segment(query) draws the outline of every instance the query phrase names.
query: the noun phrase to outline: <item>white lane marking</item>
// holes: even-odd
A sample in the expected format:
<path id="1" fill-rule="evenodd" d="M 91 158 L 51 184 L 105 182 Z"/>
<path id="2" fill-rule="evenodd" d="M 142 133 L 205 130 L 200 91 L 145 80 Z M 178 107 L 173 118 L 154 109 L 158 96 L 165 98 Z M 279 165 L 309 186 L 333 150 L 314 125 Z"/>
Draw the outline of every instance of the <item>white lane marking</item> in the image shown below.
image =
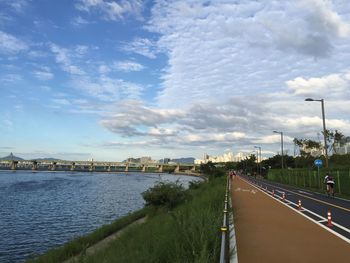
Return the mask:
<path id="1" fill-rule="evenodd" d="M 306 198 L 313 200 L 317 202 L 332 206 L 333 207 L 349 212 L 350 212 L 350 209 L 343 207 L 342 206 L 331 203 L 318 199 L 315 197 L 310 197 L 306 195 L 301 194 L 294 191 L 285 189 L 282 187 L 273 185 L 265 182 L 265 184 L 269 185 L 275 188 L 278 188 L 285 190 L 286 192 L 290 192 L 290 193 L 305 197 Z M 274 190 L 277 191 L 276 189 Z"/>
<path id="2" fill-rule="evenodd" d="M 260 191 L 265 194 L 274 200 L 278 201 L 279 202 L 287 207 L 293 211 L 296 212 L 312 222 L 318 225 L 336 236 L 340 238 L 346 242 L 350 244 L 350 239 L 347 238 L 343 236 L 335 231 L 313 219 L 305 215 L 305 214 L 298 210 L 292 208 L 287 204 L 280 200 L 276 198 L 275 198 L 268 194 L 269 193 L 272 194 L 272 192 L 268 191 L 268 193 L 267 193 L 263 191 Z M 334 222 L 331 223 L 345 231 L 350 233 L 350 229 L 348 229 Z M 318 217 L 323 220 L 327 220 L 327 219 L 309 210 L 305 209 L 308 212 Z M 259 189 L 258 187 L 241 177 L 239 178 L 256 188 Z M 292 205 L 297 206 L 299 206 L 298 205 L 288 200 Z"/>
<path id="3" fill-rule="evenodd" d="M 297 211 L 302 212 L 304 212 L 305 211 L 321 219 L 321 220 L 325 220 L 327 221 L 328 219 L 314 212 L 303 207 L 302 208 L 302 209 Z M 274 197 L 271 196 L 271 197 L 284 204 L 287 203 L 288 204 L 292 205 L 296 207 L 298 207 L 298 204 L 286 199 L 285 198 L 286 202 L 285 203 L 282 201 L 282 197 L 274 195 L 276 196 Z M 347 228 L 339 224 L 332 221 L 332 224 L 337 227 L 345 231 L 346 232 L 350 233 L 350 229 Z M 271 195 L 272 195 L 272 192 L 268 191 Z M 276 198 L 276 197 L 280 199 L 279 200 L 277 199 Z"/>
<path id="4" fill-rule="evenodd" d="M 314 194 L 311 193 L 299 190 L 298 191 L 298 192 L 304 194 L 312 196 Z"/>
<path id="5" fill-rule="evenodd" d="M 232 249 L 233 253 L 231 255 L 230 259 L 230 263 L 238 263 L 238 257 L 237 246 L 235 228 L 234 223 L 233 214 L 232 210 L 230 210 L 229 215 L 229 238 L 230 242 L 229 246 L 231 251 Z M 232 202 L 231 197 L 232 195 L 230 193 L 229 198 L 229 205 L 231 209 L 232 207 Z M 229 188 L 232 189 L 232 181 L 230 181 L 229 184 Z"/>

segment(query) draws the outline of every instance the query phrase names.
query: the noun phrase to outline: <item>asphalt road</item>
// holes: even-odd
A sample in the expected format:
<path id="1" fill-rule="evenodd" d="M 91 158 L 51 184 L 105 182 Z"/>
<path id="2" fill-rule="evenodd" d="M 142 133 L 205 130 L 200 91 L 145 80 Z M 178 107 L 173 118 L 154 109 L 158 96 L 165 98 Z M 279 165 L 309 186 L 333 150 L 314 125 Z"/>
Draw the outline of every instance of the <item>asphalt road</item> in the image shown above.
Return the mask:
<path id="1" fill-rule="evenodd" d="M 274 190 L 276 198 L 282 198 L 282 194 L 285 193 L 286 203 L 287 204 L 295 209 L 298 209 L 296 205 L 300 199 L 303 208 L 301 212 L 305 215 L 321 223 L 326 226 L 328 221 L 321 219 L 317 216 L 311 213 L 312 212 L 326 219 L 328 211 L 330 211 L 332 216 L 332 222 L 336 223 L 331 229 L 350 240 L 350 200 L 346 200 L 337 198 L 329 197 L 325 194 L 317 193 L 303 189 L 270 181 L 246 176 L 240 176 L 244 179 L 247 179 L 252 183 L 270 192 Z M 306 210 L 312 211 L 310 213 Z"/>

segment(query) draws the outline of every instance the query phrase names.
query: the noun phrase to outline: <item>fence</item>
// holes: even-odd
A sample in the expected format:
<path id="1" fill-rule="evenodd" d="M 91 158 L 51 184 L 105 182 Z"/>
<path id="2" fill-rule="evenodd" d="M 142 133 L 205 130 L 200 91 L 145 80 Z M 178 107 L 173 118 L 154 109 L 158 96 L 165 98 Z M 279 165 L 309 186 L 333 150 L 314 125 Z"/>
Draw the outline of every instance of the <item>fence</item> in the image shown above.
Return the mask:
<path id="1" fill-rule="evenodd" d="M 326 187 L 324 183 L 324 179 L 326 171 L 325 169 L 316 170 L 304 169 L 286 169 L 282 170 L 274 169 L 268 171 L 268 179 L 274 181 L 279 182 L 285 184 L 292 185 L 300 187 L 317 189 L 323 191 Z M 330 170 L 330 174 L 335 178 L 335 185 L 334 189 L 336 193 L 350 195 L 350 169 L 334 169 Z"/>

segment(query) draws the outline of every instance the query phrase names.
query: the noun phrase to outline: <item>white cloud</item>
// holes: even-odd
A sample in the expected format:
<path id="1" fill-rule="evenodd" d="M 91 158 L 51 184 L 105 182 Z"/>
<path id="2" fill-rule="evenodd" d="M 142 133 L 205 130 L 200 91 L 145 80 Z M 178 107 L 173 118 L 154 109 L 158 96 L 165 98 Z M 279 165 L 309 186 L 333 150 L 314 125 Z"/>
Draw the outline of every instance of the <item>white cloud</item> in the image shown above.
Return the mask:
<path id="1" fill-rule="evenodd" d="M 88 51 L 89 49 L 89 47 L 85 45 L 77 45 L 74 49 L 74 55 L 80 57 L 84 56 Z"/>
<path id="2" fill-rule="evenodd" d="M 155 41 L 150 39 L 144 38 L 135 38 L 132 42 L 125 45 L 122 49 L 126 51 L 135 53 L 146 57 L 151 59 L 155 59 L 156 58 L 156 54 L 159 53 L 157 46 Z"/>
<path id="3" fill-rule="evenodd" d="M 27 44 L 23 41 L 10 34 L 4 32 L 0 30 L 0 53 L 9 54 L 15 54 L 19 52 L 25 51 L 29 48 Z"/>
<path id="4" fill-rule="evenodd" d="M 315 28 L 322 32 L 323 31 L 329 33 L 338 37 L 345 38 L 349 37 L 350 33 L 350 26 L 349 22 L 345 22 L 337 13 L 332 10 L 332 2 L 328 0 L 301 0 L 301 5 L 304 9 L 308 10 L 312 10 L 310 13 L 310 19 L 313 26 Z"/>
<path id="5" fill-rule="evenodd" d="M 350 98 L 350 81 L 347 77 L 347 74 L 332 74 L 318 78 L 312 78 L 306 79 L 302 77 L 298 77 L 292 80 L 286 82 L 287 86 L 292 90 L 294 94 L 306 97 L 311 96 L 321 97 L 332 98 L 337 97 Z"/>
<path id="6" fill-rule="evenodd" d="M 19 13 L 23 12 L 24 10 L 27 6 L 29 1 L 27 0 L 2 0 L 1 2 L 6 5 L 13 9 L 15 11 Z"/>
<path id="7" fill-rule="evenodd" d="M 54 78 L 54 74 L 51 71 L 49 67 L 41 67 L 40 69 L 33 72 L 34 75 L 37 79 L 45 81 L 45 80 L 49 80 L 53 78 Z"/>
<path id="8" fill-rule="evenodd" d="M 330 71 L 328 60 L 322 58 L 334 54 L 332 58 L 337 69 L 343 70 L 346 63 L 336 52 L 340 51 L 334 46 L 346 35 L 337 33 L 341 28 L 349 24 L 333 10 L 331 5 L 324 4 L 319 8 L 313 9 L 298 1 L 247 1 L 237 2 L 217 1 L 206 4 L 202 1 L 162 1 L 155 4 L 152 13 L 152 17 L 147 28 L 153 32 L 160 34 L 156 50 L 165 52 L 169 58 L 168 65 L 162 77 L 163 81 L 162 90 L 159 94 L 159 103 L 162 107 L 166 107 L 168 102 L 175 103 L 180 107 L 196 101 L 207 101 L 227 98 L 228 94 L 239 94 L 269 92 L 294 76 L 311 75 L 317 71 L 322 75 Z M 330 22 L 330 18 L 322 18 L 323 13 L 338 17 L 337 22 Z M 330 23 L 334 26 L 328 25 L 321 26 L 322 23 Z M 343 45 L 349 46 L 348 42 L 343 41 Z M 317 63 L 314 58 L 318 58 Z M 186 93 L 186 97 L 181 96 Z"/>
<path id="9" fill-rule="evenodd" d="M 60 98 L 58 99 L 52 99 L 52 102 L 59 105 L 65 105 L 63 106 L 71 105 L 71 103 L 68 99 Z"/>
<path id="10" fill-rule="evenodd" d="M 113 67 L 117 70 L 120 71 L 129 72 L 136 71 L 140 71 L 144 69 L 144 66 L 136 62 L 132 61 L 122 61 L 114 63 Z"/>
<path id="11" fill-rule="evenodd" d="M 14 126 L 14 124 L 12 120 L 6 117 L 2 119 L 0 123 L 0 128 L 2 128 L 7 131 L 12 131 Z"/>
<path id="12" fill-rule="evenodd" d="M 103 19 L 108 20 L 116 21 L 124 19 L 128 15 L 133 15 L 140 19 L 141 12 L 143 8 L 143 1 L 139 0 L 122 0 L 118 1 L 96 0 L 78 0 L 77 4 L 75 5 L 78 10 L 88 12 L 96 11 L 101 13 Z"/>
<path id="13" fill-rule="evenodd" d="M 4 82 L 18 82 L 22 80 L 23 80 L 22 76 L 18 74 L 12 73 L 8 73 L 10 74 L 6 74 L 1 77 L 1 80 Z"/>
<path id="14" fill-rule="evenodd" d="M 140 97 L 143 87 L 137 84 L 125 81 L 121 79 L 108 77 L 103 74 L 100 76 L 94 77 L 84 76 L 76 77 L 72 79 L 71 84 L 75 89 L 79 89 L 100 100 L 107 102 L 112 102 L 119 101 L 125 99 L 135 99 Z"/>
<path id="15" fill-rule="evenodd" d="M 55 44 L 50 44 L 50 48 L 53 53 L 55 54 L 56 62 L 61 65 L 63 70 L 73 75 L 83 75 L 85 74 L 84 70 L 83 70 L 77 66 L 72 64 L 71 59 L 71 52 L 67 49 L 61 47 Z M 76 48 L 79 50 L 79 47 Z"/>
<path id="16" fill-rule="evenodd" d="M 89 22 L 89 21 L 85 19 L 80 16 L 75 17 L 74 19 L 72 19 L 71 23 L 73 26 L 78 28 L 83 26 L 86 25 L 90 24 L 92 22 Z"/>
<path id="17" fill-rule="evenodd" d="M 39 87 L 42 91 L 47 92 L 49 92 L 53 89 L 51 87 L 47 86 L 41 86 Z"/>
<path id="18" fill-rule="evenodd" d="M 98 71 L 99 73 L 104 75 L 105 74 L 109 74 L 107 73 L 111 72 L 110 66 L 109 68 L 107 65 L 101 65 L 98 67 Z"/>

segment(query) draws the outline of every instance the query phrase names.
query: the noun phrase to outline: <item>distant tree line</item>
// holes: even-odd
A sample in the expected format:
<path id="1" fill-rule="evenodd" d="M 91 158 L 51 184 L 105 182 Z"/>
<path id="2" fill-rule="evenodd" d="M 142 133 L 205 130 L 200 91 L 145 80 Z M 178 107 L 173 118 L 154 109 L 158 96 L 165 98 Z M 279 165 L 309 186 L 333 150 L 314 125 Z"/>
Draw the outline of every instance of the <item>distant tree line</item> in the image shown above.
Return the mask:
<path id="1" fill-rule="evenodd" d="M 293 143 L 298 149 L 300 154 L 296 156 L 291 156 L 287 154 L 283 154 L 284 169 L 305 168 L 311 169 L 315 168 L 314 163 L 314 159 L 321 159 L 325 164 L 324 149 L 323 143 L 309 139 L 298 138 L 294 138 Z M 266 175 L 269 169 L 281 169 L 282 165 L 282 156 L 278 154 L 262 161 L 258 164 L 256 155 L 252 154 L 239 162 L 229 162 L 224 164 L 225 170 L 242 170 L 248 173 L 254 174 L 254 173 Z M 329 168 L 350 168 L 350 154 L 339 154 L 339 148 L 350 142 L 350 137 L 346 137 L 343 133 L 337 130 L 332 131 L 327 129 L 326 132 L 327 150 L 329 154 Z M 318 154 L 314 155 L 313 154 L 312 150 L 316 150 Z"/>

